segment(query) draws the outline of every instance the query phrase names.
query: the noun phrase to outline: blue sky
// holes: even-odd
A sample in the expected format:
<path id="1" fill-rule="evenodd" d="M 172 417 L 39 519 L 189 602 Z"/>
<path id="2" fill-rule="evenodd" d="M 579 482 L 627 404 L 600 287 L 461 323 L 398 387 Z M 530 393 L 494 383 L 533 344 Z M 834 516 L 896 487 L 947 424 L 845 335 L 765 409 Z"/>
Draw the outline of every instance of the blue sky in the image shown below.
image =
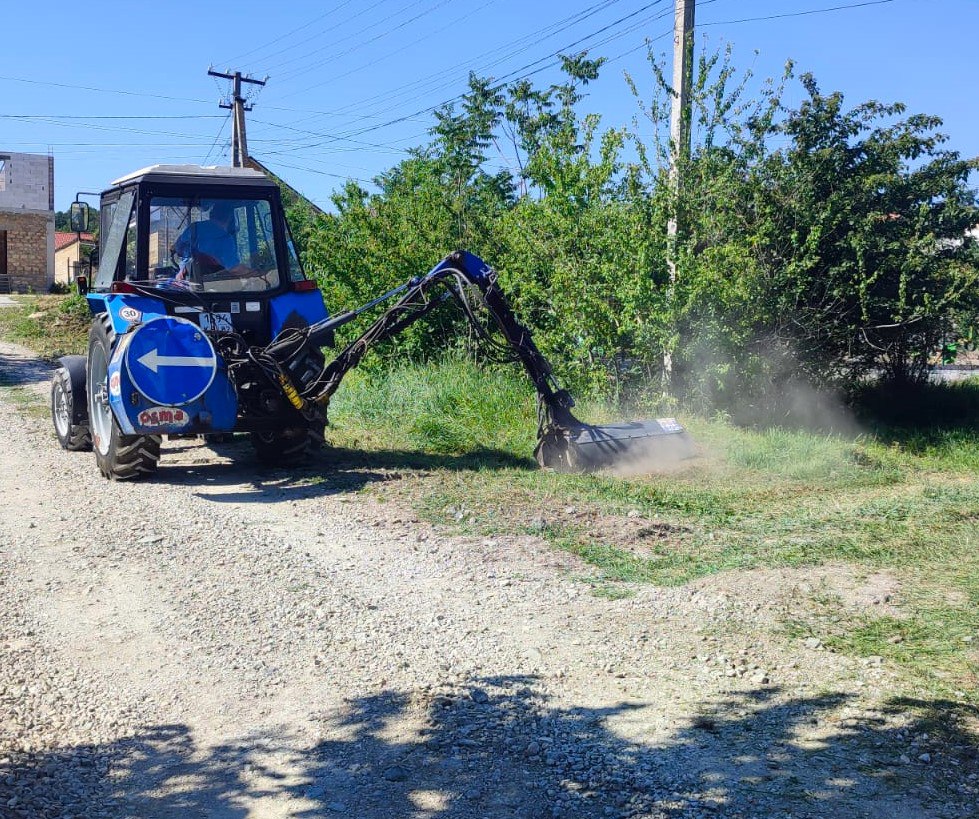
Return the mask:
<path id="1" fill-rule="evenodd" d="M 642 43 L 649 37 L 657 54 L 671 49 L 672 0 L 284 0 L 277 4 L 247 0 L 226 4 L 169 0 L 166 4 L 111 0 L 85 6 L 58 1 L 46 4 L 12 3 L 4 10 L 0 59 L 0 150 L 55 153 L 57 208 L 64 209 L 77 190 L 101 190 L 113 178 L 155 162 L 227 163 L 230 126 L 217 104 L 228 84 L 206 76 L 207 67 L 237 68 L 270 81 L 256 97 L 248 121 L 249 151 L 323 206 L 347 176 L 366 181 L 403 158 L 405 149 L 423 142 L 432 115 L 418 112 L 463 93 L 469 70 L 497 77 L 534 71 L 533 80 L 544 85 L 556 79 L 554 52 L 591 47 L 591 55 L 614 58 L 590 90 L 584 109 L 601 114 L 607 127 L 628 124 L 638 110 L 622 76 L 627 70 L 648 94 L 653 86 Z M 698 0 L 696 49 L 714 50 L 732 44 L 736 66 L 751 69 L 758 78 L 779 75 L 786 59 L 794 59 L 798 72 L 812 71 L 824 91 L 841 90 L 851 106 L 869 99 L 906 102 L 909 111 L 935 114 L 943 118 L 951 147 L 970 157 L 979 154 L 979 106 L 977 102 L 979 0 L 897 0 L 818 14 L 772 17 L 861 2 L 854 0 Z"/>

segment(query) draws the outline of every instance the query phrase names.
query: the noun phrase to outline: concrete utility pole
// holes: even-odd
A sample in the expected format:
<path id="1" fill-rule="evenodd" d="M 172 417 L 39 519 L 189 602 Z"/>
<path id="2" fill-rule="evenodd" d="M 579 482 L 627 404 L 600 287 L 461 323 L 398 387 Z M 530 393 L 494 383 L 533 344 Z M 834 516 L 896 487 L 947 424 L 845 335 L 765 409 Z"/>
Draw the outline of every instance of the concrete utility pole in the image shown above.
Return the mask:
<path id="1" fill-rule="evenodd" d="M 690 153 L 691 129 L 691 106 L 690 95 L 693 71 L 693 36 L 695 21 L 695 0 L 676 0 L 674 26 L 674 51 L 672 81 L 673 89 L 670 120 L 670 184 L 673 200 L 667 233 L 667 259 L 670 281 L 670 301 L 672 302 L 677 275 L 676 268 L 676 249 L 678 229 L 678 208 L 681 183 L 681 170 Z M 669 386 L 672 376 L 672 351 L 668 348 L 664 353 L 664 386 Z"/>
<path id="2" fill-rule="evenodd" d="M 252 110 L 252 106 L 246 104 L 245 98 L 241 94 L 242 83 L 248 83 L 264 87 L 268 78 L 260 80 L 242 76 L 241 71 L 236 71 L 232 74 L 217 72 L 209 68 L 208 75 L 233 81 L 231 103 L 225 102 L 220 103 L 220 108 L 233 110 L 232 154 L 234 167 L 245 167 L 245 161 L 248 155 L 245 120 L 245 112 Z"/>

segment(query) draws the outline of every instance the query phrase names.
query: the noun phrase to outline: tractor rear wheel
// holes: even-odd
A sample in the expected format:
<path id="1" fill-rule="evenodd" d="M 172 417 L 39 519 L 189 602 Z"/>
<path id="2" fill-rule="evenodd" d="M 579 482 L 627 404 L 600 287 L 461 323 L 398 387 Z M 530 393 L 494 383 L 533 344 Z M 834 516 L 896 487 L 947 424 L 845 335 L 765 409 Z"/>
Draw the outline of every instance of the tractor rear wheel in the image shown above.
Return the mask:
<path id="1" fill-rule="evenodd" d="M 86 386 L 88 398 L 88 414 L 93 446 L 98 466 L 104 476 L 113 480 L 124 480 L 136 478 L 155 471 L 160 457 L 161 436 L 145 435 L 127 435 L 122 433 L 114 416 L 109 403 L 107 372 L 114 336 L 108 317 L 104 314 L 97 317 L 90 329 Z"/>
<path id="2" fill-rule="evenodd" d="M 51 391 L 51 413 L 56 435 L 62 448 L 69 451 L 86 451 L 92 448 L 90 432 L 87 424 L 74 423 L 76 403 L 85 401 L 85 395 L 76 395 L 72 387 L 70 374 L 65 367 L 59 367 L 52 376 Z"/>
<path id="3" fill-rule="evenodd" d="M 256 432 L 250 434 L 250 439 L 260 463 L 271 466 L 295 466 L 307 461 L 323 446 L 325 435 L 325 421 L 311 421 L 305 426 L 295 427 L 273 432 Z"/>

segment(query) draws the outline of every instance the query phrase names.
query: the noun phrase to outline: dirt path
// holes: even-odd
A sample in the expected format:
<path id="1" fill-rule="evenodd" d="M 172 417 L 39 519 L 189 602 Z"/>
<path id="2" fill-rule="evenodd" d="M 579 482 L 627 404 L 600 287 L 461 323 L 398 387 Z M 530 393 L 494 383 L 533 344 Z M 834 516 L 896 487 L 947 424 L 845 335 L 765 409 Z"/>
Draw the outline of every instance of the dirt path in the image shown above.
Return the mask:
<path id="1" fill-rule="evenodd" d="M 784 639 L 776 630 L 810 579 L 786 571 L 731 575 L 676 589 L 642 588 L 630 600 L 608 601 L 592 596 L 572 559 L 529 539 L 474 541 L 446 537 L 390 503 L 379 503 L 354 491 L 377 475 L 331 471 L 328 456 L 296 474 L 259 469 L 242 442 L 217 453 L 193 441 L 166 443 L 159 474 L 144 483 L 114 484 L 99 478 L 91 454 L 61 452 L 47 422 L 14 405 L 10 388 L 45 390 L 43 368 L 11 344 L 0 349 L 0 565 L 0 817 L 635 817 L 976 816 L 975 775 L 951 764 L 890 695 L 895 677 L 884 664 L 839 657 L 812 641 Z"/>

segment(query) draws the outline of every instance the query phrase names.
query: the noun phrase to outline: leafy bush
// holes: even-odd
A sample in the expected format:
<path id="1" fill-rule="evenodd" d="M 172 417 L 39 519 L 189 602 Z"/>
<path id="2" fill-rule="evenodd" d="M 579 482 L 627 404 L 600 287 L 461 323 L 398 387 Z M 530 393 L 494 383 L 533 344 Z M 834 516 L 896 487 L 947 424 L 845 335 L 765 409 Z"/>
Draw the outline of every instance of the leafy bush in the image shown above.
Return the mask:
<path id="1" fill-rule="evenodd" d="M 378 178 L 379 192 L 370 194 L 352 182 L 334 196 L 336 212 L 303 224 L 300 244 L 333 309 L 349 309 L 426 270 L 455 248 L 467 248 L 496 266 L 518 313 L 561 378 L 581 394 L 620 395 L 661 382 L 664 355 L 673 358 L 671 390 L 704 406 L 754 411 L 791 393 L 786 384 L 848 391 L 879 375 L 895 383 L 921 381 L 943 345 L 973 334 L 979 307 L 979 250 L 966 231 L 979 221 L 976 193 L 967 186 L 974 164 L 943 148 L 938 118 L 906 114 L 903 106 L 868 102 L 847 110 L 841 94 L 822 94 L 812 76 L 801 77 L 805 98 L 795 110 L 781 100 L 792 70 L 748 100 L 747 77 L 736 79 L 728 54 L 702 57 L 694 87 L 696 149 L 682 167 L 683 184 L 674 192 L 667 173 L 669 84 L 655 59 L 652 99 L 629 78 L 647 122 L 630 130 L 600 130 L 598 117 L 581 113 L 587 85 L 597 79 L 602 62 L 579 55 L 564 58 L 566 81 L 543 89 L 522 81 L 505 88 L 474 76 L 460 106 L 438 110 L 430 142 Z M 438 309 L 378 353 L 380 362 L 438 359 L 448 350 L 465 348 L 468 333 L 460 314 Z M 675 207 L 679 222 L 674 280 L 667 265 L 667 222 Z M 491 150 L 505 143 L 511 171 L 490 171 Z"/>

